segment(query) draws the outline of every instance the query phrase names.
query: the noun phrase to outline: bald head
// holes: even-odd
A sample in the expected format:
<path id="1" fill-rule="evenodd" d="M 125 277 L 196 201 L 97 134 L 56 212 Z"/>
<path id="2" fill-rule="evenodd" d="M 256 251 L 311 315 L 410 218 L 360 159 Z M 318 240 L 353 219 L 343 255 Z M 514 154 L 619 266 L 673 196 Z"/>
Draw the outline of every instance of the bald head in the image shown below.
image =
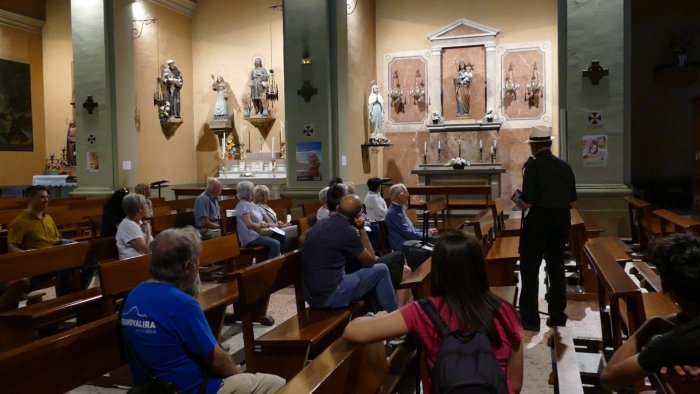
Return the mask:
<path id="1" fill-rule="evenodd" d="M 361 210 L 362 202 L 358 195 L 352 194 L 348 194 L 343 197 L 340 202 L 339 207 L 339 212 L 347 216 L 354 218 Z"/>

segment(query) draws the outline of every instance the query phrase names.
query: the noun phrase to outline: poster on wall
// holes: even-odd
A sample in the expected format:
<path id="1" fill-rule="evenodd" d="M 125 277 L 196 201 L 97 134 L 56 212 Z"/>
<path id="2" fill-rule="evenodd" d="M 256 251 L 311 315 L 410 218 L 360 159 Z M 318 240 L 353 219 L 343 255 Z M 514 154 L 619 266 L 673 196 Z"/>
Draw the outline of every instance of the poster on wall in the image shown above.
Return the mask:
<path id="1" fill-rule="evenodd" d="M 318 141 L 312 142 L 300 142 L 296 144 L 296 177 L 297 181 L 322 181 L 322 176 L 320 171 L 322 156 L 322 142 Z"/>
<path id="2" fill-rule="evenodd" d="M 88 153 L 87 151 L 87 168 L 88 172 L 99 172 L 100 168 L 99 167 L 99 157 L 98 152 L 93 151 L 89 151 Z"/>
<path id="3" fill-rule="evenodd" d="M 603 167 L 607 165 L 608 155 L 608 151 L 607 147 L 608 137 L 607 135 L 585 135 L 582 139 L 582 151 L 583 167 Z"/>
<path id="4" fill-rule="evenodd" d="M 33 139 L 31 95 L 30 65 L 7 60 L 0 59 L 0 151 L 33 151 Z"/>

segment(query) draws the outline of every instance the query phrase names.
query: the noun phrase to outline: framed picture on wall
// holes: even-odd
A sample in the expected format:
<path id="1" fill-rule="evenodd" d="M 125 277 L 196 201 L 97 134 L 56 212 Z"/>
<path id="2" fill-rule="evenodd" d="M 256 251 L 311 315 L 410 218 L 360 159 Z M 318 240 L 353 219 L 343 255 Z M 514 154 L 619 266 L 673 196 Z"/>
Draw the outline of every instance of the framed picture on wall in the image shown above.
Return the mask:
<path id="1" fill-rule="evenodd" d="M 7 60 L 0 59 L 0 151 L 33 151 L 33 139 L 30 72 L 30 65 Z"/>

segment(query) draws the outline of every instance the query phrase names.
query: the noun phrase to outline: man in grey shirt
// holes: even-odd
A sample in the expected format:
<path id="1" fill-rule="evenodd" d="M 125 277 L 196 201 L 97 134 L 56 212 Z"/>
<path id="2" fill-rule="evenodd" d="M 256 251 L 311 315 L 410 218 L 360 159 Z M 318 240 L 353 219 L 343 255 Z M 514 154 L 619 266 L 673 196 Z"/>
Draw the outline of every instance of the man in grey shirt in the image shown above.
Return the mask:
<path id="1" fill-rule="evenodd" d="M 203 240 L 221 237 L 221 226 L 220 209 L 218 199 L 222 191 L 221 183 L 216 179 L 212 178 L 208 180 L 206 190 L 196 198 L 194 208 L 195 224 L 201 235 Z"/>

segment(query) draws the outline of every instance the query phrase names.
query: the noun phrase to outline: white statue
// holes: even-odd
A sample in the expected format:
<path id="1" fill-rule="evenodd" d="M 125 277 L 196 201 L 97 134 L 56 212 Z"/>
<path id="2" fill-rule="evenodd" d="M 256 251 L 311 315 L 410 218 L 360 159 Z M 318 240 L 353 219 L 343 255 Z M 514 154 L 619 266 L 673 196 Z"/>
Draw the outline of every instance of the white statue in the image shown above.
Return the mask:
<path id="1" fill-rule="evenodd" d="M 225 82 L 223 77 L 219 76 L 215 78 L 213 74 L 211 76 L 213 81 L 212 86 L 212 90 L 217 92 L 217 94 L 214 111 L 214 120 L 228 120 L 228 112 L 227 99 L 228 99 L 226 82 Z"/>
<path id="2" fill-rule="evenodd" d="M 370 127 L 370 139 L 371 139 L 383 136 L 382 130 L 383 118 L 383 100 L 379 92 L 378 86 L 375 83 L 371 88 L 371 93 L 368 99 L 368 108 Z"/>

